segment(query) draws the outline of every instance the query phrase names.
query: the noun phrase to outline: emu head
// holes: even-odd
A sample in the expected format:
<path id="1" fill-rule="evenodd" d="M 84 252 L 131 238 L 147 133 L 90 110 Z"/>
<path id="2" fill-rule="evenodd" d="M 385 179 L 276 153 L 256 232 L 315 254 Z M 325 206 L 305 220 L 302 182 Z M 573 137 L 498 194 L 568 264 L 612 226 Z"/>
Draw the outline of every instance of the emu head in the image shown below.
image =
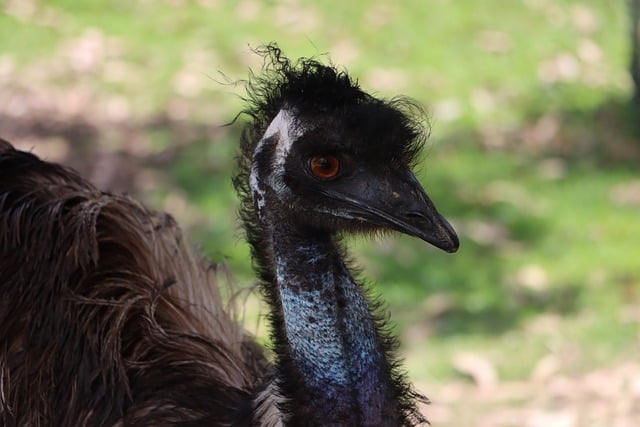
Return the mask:
<path id="1" fill-rule="evenodd" d="M 249 178 L 248 192 L 259 220 L 270 214 L 273 219 L 289 221 L 304 229 L 333 232 L 394 230 L 420 238 L 448 252 L 456 251 L 459 244 L 454 229 L 438 212 L 412 172 L 412 165 L 416 162 L 427 135 L 422 110 L 408 99 L 381 100 L 367 94 L 343 72 L 307 59 L 294 66 L 281 57 L 278 49 L 270 45 L 264 52 L 272 61 L 270 73 L 249 82 L 249 93 L 254 106 L 246 111 L 255 119 L 244 134 L 244 149 Z"/>

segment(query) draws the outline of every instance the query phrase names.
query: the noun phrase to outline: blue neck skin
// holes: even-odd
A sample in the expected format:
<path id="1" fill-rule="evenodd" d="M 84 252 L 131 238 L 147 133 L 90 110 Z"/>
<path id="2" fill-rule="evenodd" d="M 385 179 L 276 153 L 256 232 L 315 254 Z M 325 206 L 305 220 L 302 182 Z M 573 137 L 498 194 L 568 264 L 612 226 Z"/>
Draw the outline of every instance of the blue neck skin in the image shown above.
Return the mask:
<path id="1" fill-rule="evenodd" d="M 323 414 L 322 424 L 365 425 L 379 425 L 390 408 L 386 408 L 390 382 L 387 364 L 368 305 L 359 287 L 351 276 L 330 236 L 298 233 L 294 230 L 272 230 L 273 253 L 276 277 L 286 329 L 285 334 L 290 351 L 290 358 L 299 376 L 303 378 L 305 399 L 315 407 L 312 413 Z M 271 225 L 278 224 L 282 229 L 287 226 L 275 220 Z"/>

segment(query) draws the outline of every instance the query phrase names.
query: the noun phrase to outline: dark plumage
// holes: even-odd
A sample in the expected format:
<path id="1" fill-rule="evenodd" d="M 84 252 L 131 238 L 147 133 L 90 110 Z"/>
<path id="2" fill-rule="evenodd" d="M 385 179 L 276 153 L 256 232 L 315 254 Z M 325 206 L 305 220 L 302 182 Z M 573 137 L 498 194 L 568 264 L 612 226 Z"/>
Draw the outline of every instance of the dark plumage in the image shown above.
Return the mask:
<path id="1" fill-rule="evenodd" d="M 244 338 L 242 330 L 224 310 L 214 280 L 215 266 L 200 261 L 184 242 L 181 232 L 169 215 L 152 213 L 130 198 L 100 192 L 69 170 L 40 160 L 28 153 L 14 150 L 6 141 L 0 142 L 0 424 L 5 426 L 148 425 L 171 425 L 175 422 L 199 421 L 204 425 L 231 425 L 263 375 L 265 361 L 258 348 Z"/>
<path id="2" fill-rule="evenodd" d="M 410 171 L 426 137 L 419 108 L 407 100 L 382 101 L 363 92 L 347 74 L 307 58 L 293 65 L 272 45 L 261 50 L 268 62 L 264 73 L 249 80 L 246 114 L 252 119 L 243 132 L 239 169 L 233 181 L 241 198 L 241 214 L 264 296 L 270 306 L 274 359 L 272 365 L 223 305 L 215 283 L 215 267 L 200 260 L 185 241 L 171 216 L 151 212 L 130 198 L 100 192 L 70 170 L 43 161 L 0 141 L 0 424 L 9 426 L 82 425 L 194 425 L 211 426 L 254 425 L 413 425 L 425 422 L 415 403 L 423 398 L 411 389 L 394 356 L 396 341 L 386 331 L 378 302 L 371 303 L 345 263 L 339 236 L 346 232 L 371 232 L 390 229 L 413 235 L 451 252 L 458 248 L 455 233 L 437 212 Z"/>

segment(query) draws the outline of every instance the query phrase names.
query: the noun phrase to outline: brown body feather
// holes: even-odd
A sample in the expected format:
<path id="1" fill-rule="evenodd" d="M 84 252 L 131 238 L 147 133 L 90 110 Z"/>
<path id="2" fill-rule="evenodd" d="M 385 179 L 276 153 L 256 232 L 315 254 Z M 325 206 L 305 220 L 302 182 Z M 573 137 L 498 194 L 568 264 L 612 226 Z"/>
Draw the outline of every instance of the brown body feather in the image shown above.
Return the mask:
<path id="1" fill-rule="evenodd" d="M 32 154 L 14 150 L 9 143 L 0 140 L 0 338 L 0 426 L 161 425 L 249 425 L 251 392 L 263 381 L 267 363 L 260 349 L 245 337 L 243 330 L 225 311 L 212 274 L 216 267 L 205 263 L 184 242 L 181 231 L 170 216 L 151 212 L 130 198 L 101 192 L 68 169 L 41 161 Z"/>

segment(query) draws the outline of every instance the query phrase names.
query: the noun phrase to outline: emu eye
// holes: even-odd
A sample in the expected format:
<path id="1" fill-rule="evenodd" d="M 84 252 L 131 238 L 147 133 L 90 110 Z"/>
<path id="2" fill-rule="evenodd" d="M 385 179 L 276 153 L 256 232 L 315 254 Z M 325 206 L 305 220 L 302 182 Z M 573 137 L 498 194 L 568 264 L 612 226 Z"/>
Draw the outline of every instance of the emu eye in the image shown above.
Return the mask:
<path id="1" fill-rule="evenodd" d="M 333 156 L 313 156 L 310 160 L 309 167 L 313 175 L 318 178 L 325 180 L 328 180 L 336 177 L 340 171 L 340 161 L 337 157 Z"/>

